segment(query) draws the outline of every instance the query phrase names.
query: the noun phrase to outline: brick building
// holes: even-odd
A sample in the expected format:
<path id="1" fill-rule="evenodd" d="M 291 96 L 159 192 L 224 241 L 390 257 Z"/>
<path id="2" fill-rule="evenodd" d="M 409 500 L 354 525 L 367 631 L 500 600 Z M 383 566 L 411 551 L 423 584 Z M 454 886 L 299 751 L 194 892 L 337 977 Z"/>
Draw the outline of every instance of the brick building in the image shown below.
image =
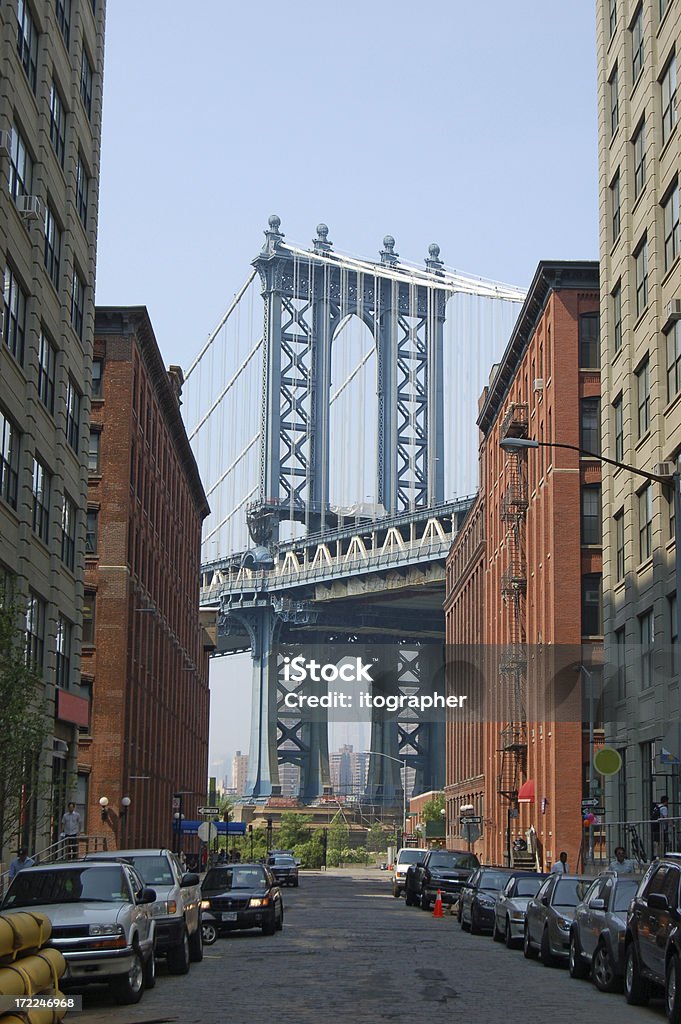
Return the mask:
<path id="1" fill-rule="evenodd" d="M 485 678 L 484 720 L 448 722 L 446 790 L 449 834 L 456 838 L 461 803 L 472 804 L 483 820 L 482 837 L 475 846 L 487 863 L 505 863 L 512 840 L 534 828 L 540 864 L 549 865 L 565 848 L 571 866 L 576 866 L 582 837 L 580 805 L 588 772 L 588 749 L 584 741 L 581 664 L 594 676 L 602 639 L 600 461 L 558 448 L 545 447 L 510 455 L 499 447 L 503 437 L 515 436 L 582 447 L 597 454 L 600 449 L 599 293 L 598 264 L 591 262 L 540 262 L 507 348 L 482 397 L 478 425 L 481 431 L 481 492 L 450 554 L 447 591 L 447 644 L 482 643 L 485 654 L 477 663 Z M 547 694 L 547 654 L 557 663 L 568 657 L 572 700 L 555 712 Z M 480 680 L 469 678 L 471 689 Z"/>
<path id="2" fill-rule="evenodd" d="M 90 432 L 82 681 L 91 691 L 91 724 L 81 737 L 81 760 L 90 770 L 89 807 L 91 833 L 106 835 L 110 843 L 161 846 L 172 843 L 173 795 L 182 791 L 184 816 L 192 818 L 197 805 L 205 802 L 208 764 L 208 640 L 199 619 L 200 528 L 209 508 L 180 414 L 181 372 L 177 366 L 165 369 L 145 307 L 96 309 L 92 410 Z M 100 798 L 109 800 L 105 819 L 100 810 Z M 121 815 L 123 797 L 131 799 L 129 809 Z"/>

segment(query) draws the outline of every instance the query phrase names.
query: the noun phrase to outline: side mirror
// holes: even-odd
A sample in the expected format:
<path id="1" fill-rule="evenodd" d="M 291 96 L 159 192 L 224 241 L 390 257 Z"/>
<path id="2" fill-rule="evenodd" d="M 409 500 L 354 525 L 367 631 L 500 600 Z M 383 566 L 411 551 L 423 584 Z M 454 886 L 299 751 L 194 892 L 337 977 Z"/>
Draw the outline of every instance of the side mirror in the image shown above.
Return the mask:
<path id="1" fill-rule="evenodd" d="M 142 904 L 149 904 L 155 902 L 157 897 L 156 891 L 152 888 L 148 887 L 144 887 L 140 892 L 138 902 Z"/>
<path id="2" fill-rule="evenodd" d="M 665 895 L 658 893 L 651 893 L 648 897 L 648 904 L 650 908 L 664 911 L 668 911 L 670 907 L 669 901 Z"/>
<path id="3" fill-rule="evenodd" d="M 181 876 L 180 882 L 181 888 L 199 885 L 200 881 L 199 875 L 193 872 L 189 872 Z"/>
<path id="4" fill-rule="evenodd" d="M 605 910 L 605 900 L 601 898 L 595 898 L 590 901 L 589 905 L 590 909 L 597 910 Z"/>

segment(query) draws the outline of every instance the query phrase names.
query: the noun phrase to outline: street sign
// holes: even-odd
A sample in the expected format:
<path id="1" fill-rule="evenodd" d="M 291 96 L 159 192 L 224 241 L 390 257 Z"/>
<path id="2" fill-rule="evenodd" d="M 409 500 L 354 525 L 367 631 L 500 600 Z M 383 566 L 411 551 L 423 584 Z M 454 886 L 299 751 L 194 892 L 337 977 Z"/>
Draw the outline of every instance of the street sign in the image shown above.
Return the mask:
<path id="1" fill-rule="evenodd" d="M 198 808 L 198 813 L 202 815 L 219 815 L 220 811 L 219 807 L 215 806 L 202 806 Z"/>
<path id="2" fill-rule="evenodd" d="M 460 817 L 460 824 L 464 825 L 469 824 L 474 825 L 478 825 L 482 823 L 482 816 L 474 816 L 466 815 Z"/>
<path id="3" fill-rule="evenodd" d="M 583 809 L 589 809 L 593 808 L 598 807 L 600 802 L 598 797 L 589 797 L 591 798 L 586 798 L 581 801 L 581 805 Z"/>

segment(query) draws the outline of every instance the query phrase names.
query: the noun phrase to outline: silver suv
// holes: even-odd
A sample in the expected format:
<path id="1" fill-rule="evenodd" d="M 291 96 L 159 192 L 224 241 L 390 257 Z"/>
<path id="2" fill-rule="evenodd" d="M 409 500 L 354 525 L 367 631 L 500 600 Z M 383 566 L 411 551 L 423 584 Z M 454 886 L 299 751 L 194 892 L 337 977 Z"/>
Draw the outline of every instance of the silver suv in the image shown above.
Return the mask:
<path id="1" fill-rule="evenodd" d="M 116 858 L 132 865 L 147 885 L 152 886 L 158 897 L 151 910 L 156 924 L 156 955 L 166 955 L 169 971 L 174 974 L 187 974 L 191 962 L 200 962 L 203 957 L 203 940 L 201 924 L 201 896 L 199 875 L 192 872 L 183 872 L 176 854 L 165 848 L 119 850 L 108 854 L 99 853 L 87 855 L 86 860 L 91 861 Z"/>
<path id="2" fill-rule="evenodd" d="M 93 864 L 81 861 L 27 868 L 15 876 L 0 909 L 4 911 L 27 910 L 46 914 L 53 924 L 49 944 L 63 953 L 67 966 L 63 982 L 77 987 L 88 982 L 108 982 L 115 998 L 121 1004 L 138 1003 L 145 988 L 153 987 L 155 980 L 154 952 L 156 928 L 151 909 L 157 894 L 153 889 L 147 888 L 138 873 L 130 865 L 114 862 Z"/>

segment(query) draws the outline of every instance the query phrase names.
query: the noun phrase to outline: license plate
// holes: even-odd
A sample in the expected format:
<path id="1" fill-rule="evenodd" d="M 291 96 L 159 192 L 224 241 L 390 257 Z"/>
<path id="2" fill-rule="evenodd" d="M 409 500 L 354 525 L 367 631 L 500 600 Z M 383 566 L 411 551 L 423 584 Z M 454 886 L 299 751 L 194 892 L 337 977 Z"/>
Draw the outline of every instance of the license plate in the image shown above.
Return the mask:
<path id="1" fill-rule="evenodd" d="M 223 921 L 237 921 L 237 912 L 223 912 L 221 916 Z"/>

